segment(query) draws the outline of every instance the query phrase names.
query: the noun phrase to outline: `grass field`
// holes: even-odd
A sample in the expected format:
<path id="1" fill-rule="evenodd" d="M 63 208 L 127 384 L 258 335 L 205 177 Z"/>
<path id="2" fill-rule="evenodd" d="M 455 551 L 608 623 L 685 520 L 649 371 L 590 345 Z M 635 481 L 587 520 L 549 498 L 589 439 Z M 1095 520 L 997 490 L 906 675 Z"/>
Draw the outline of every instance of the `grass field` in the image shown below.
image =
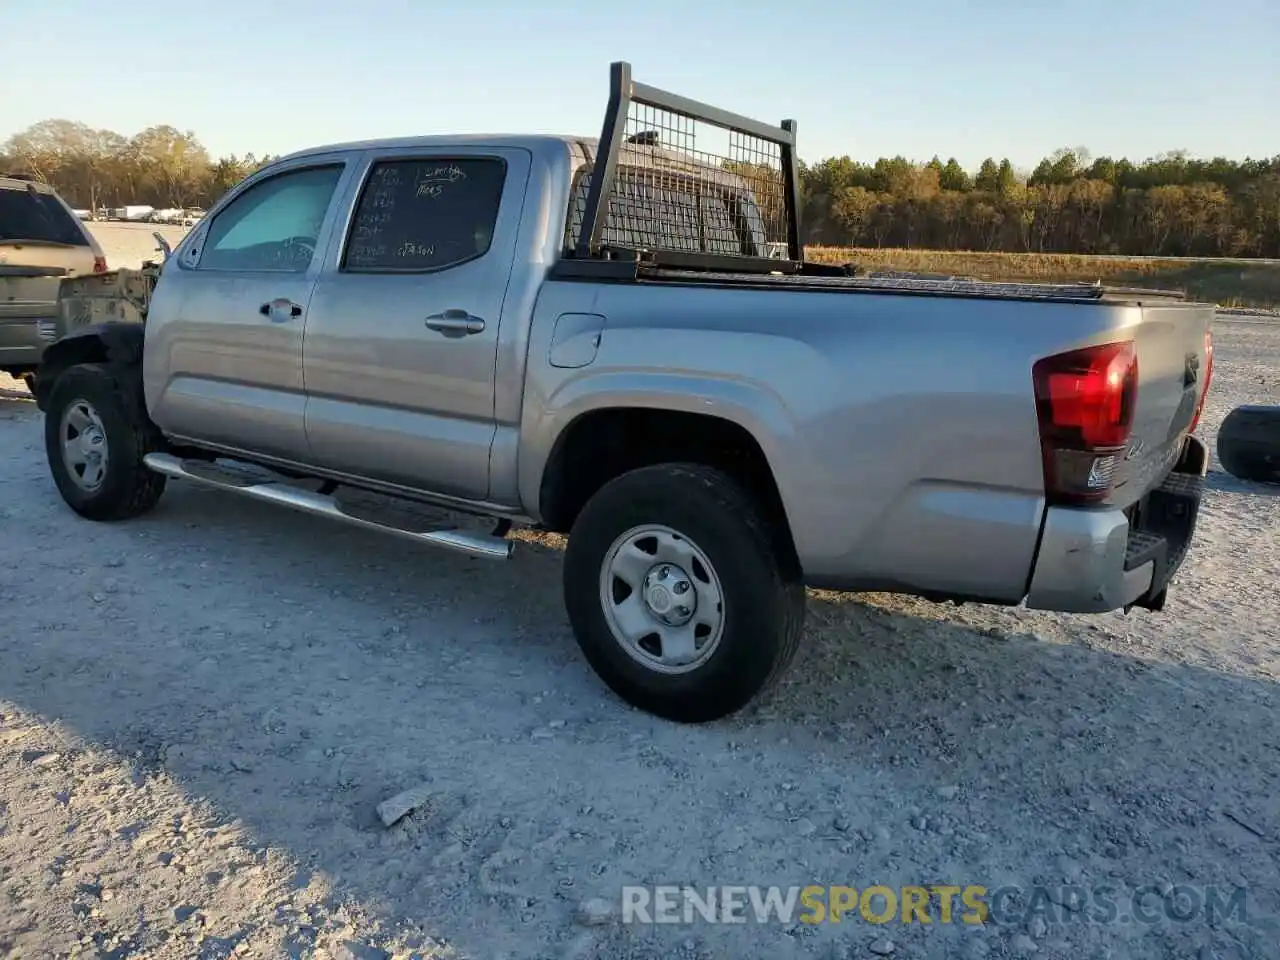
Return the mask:
<path id="1" fill-rule="evenodd" d="M 1169 260 L 1142 258 L 1118 258 L 1060 254 L 1023 254 L 808 246 L 807 257 L 820 262 L 852 262 L 871 270 L 891 269 L 976 276 L 985 279 L 1043 282 L 1080 281 L 1184 291 L 1190 298 L 1213 302 L 1225 307 L 1280 308 L 1280 265 L 1242 260 Z"/>

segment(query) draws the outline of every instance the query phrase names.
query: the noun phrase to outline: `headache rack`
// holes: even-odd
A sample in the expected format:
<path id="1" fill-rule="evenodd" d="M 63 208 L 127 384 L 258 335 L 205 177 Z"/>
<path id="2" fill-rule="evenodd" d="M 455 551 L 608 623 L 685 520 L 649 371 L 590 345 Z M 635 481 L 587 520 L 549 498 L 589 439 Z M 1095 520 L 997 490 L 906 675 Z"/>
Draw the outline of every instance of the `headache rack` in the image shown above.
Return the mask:
<path id="1" fill-rule="evenodd" d="M 566 231 L 565 266 L 610 263 L 614 274 L 635 273 L 645 265 L 698 270 L 795 274 L 804 270 L 799 221 L 799 181 L 794 120 L 773 126 L 632 80 L 630 63 L 611 63 L 611 92 L 600 138 L 585 168 L 577 175 Z"/>
<path id="2" fill-rule="evenodd" d="M 554 278 L 759 286 L 836 291 L 855 290 L 912 295 L 1082 302 L 1183 299 L 1182 292 L 1108 287 L 1098 283 L 989 282 L 974 277 L 862 271 L 854 264 L 824 264 L 804 260 L 799 215 L 799 176 L 794 119 L 774 126 L 632 80 L 631 64 L 617 61 L 610 66 L 611 92 L 599 142 L 579 142 L 586 162 L 575 175 L 566 223 L 563 256 L 551 270 Z"/>

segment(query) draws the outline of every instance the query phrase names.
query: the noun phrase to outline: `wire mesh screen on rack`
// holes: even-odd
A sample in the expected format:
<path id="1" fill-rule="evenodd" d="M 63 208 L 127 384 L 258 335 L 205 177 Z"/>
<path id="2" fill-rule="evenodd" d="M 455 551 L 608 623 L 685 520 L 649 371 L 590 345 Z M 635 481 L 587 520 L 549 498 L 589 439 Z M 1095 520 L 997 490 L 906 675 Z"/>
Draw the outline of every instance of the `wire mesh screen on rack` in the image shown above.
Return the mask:
<path id="1" fill-rule="evenodd" d="M 618 154 L 615 178 L 601 239 L 603 247 L 758 258 L 786 258 L 788 227 L 781 145 L 776 142 L 713 124 L 690 115 L 633 101 L 628 104 L 624 141 Z M 592 170 L 588 166 L 579 174 L 573 192 L 565 242 L 570 250 L 576 245 L 584 219 Z"/>

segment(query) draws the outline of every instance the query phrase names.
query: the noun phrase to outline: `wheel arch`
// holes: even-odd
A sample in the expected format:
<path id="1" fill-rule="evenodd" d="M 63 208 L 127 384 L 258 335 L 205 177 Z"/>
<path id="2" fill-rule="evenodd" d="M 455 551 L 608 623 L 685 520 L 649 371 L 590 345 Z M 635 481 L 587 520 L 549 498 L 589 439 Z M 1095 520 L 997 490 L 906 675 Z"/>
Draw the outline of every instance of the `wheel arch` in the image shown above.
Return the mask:
<path id="1" fill-rule="evenodd" d="M 608 481 L 631 470 L 664 462 L 691 462 L 719 468 L 738 480 L 761 501 L 791 556 L 795 554 L 786 497 L 775 467 L 784 457 L 777 444 L 792 433 L 780 406 L 769 410 L 760 403 L 706 402 L 695 390 L 643 394 L 631 390 L 624 396 L 593 392 L 582 402 L 562 411 L 542 448 L 547 451 L 525 479 L 526 501 L 540 521 L 552 530 L 566 533 L 588 499 Z"/>
<path id="2" fill-rule="evenodd" d="M 131 366 L 140 367 L 143 360 L 144 326 L 135 323 L 107 322 L 82 328 L 57 340 L 44 351 L 36 376 L 35 402 L 41 411 L 45 411 L 52 388 L 58 377 L 67 369 L 81 363 L 111 363 L 127 367 Z"/>

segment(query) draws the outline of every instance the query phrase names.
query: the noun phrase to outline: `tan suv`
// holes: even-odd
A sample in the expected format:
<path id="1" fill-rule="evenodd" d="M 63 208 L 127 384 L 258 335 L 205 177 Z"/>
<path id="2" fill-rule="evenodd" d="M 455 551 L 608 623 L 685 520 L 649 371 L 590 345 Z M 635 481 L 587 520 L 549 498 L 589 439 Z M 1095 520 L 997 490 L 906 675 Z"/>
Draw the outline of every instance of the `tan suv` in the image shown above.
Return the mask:
<path id="1" fill-rule="evenodd" d="M 105 272 L 108 268 L 102 248 L 52 187 L 21 176 L 0 176 L 0 371 L 23 379 L 33 374 L 56 325 L 60 277 Z"/>

